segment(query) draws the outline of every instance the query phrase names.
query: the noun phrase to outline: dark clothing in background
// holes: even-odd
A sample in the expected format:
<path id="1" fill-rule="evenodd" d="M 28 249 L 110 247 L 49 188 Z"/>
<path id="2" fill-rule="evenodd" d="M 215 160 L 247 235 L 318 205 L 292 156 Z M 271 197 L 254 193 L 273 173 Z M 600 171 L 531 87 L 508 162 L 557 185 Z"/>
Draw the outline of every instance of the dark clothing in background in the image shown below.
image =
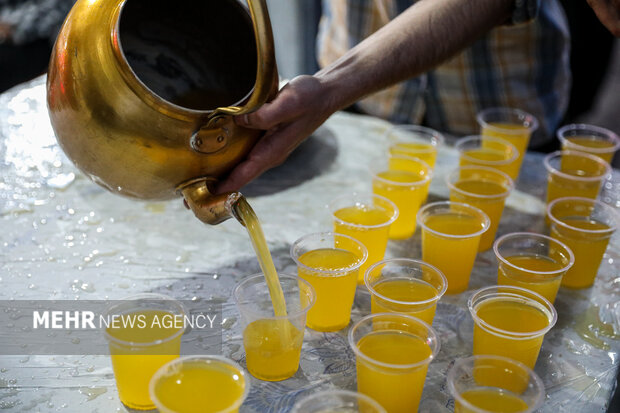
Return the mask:
<path id="1" fill-rule="evenodd" d="M 52 48 L 58 32 L 67 14 L 76 0 L 0 0 L 0 92 L 46 72 Z"/>

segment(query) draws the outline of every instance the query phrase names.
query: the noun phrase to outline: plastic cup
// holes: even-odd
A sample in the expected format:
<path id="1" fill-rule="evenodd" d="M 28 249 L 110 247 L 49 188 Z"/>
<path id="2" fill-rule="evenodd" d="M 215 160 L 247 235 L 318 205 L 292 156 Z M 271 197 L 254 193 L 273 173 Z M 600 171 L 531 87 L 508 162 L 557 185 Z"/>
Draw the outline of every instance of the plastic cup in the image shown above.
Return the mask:
<path id="1" fill-rule="evenodd" d="M 567 245 L 553 238 L 544 235 L 532 233 L 510 233 L 499 238 L 495 243 L 493 248 L 499 263 L 498 270 L 498 284 L 522 287 L 535 292 L 546 298 L 549 302 L 554 303 L 563 276 L 573 265 L 575 260 L 572 252 Z"/>
<path id="2" fill-rule="evenodd" d="M 476 291 L 468 301 L 468 307 L 474 321 L 473 346 L 473 355 L 495 355 L 507 357 L 521 362 L 530 368 L 534 368 L 543 340 L 545 333 L 551 329 L 557 320 L 556 310 L 550 302 L 540 295 L 534 292 L 520 287 L 508 286 L 489 286 Z"/>
<path id="3" fill-rule="evenodd" d="M 401 313 L 416 317 L 430 325 L 433 321 L 437 303 L 446 291 L 448 284 L 446 277 L 436 267 L 419 260 L 404 258 L 394 258 L 380 261 L 374 264 L 365 273 L 365 284 L 371 294 L 371 313 Z"/>
<path id="4" fill-rule="evenodd" d="M 568 150 L 584 152 L 597 156 L 608 163 L 611 163 L 615 152 L 620 148 L 620 139 L 617 134 L 607 129 L 601 127 L 585 124 L 571 124 L 560 127 L 556 133 L 561 143 L 563 150 Z"/>
<path id="5" fill-rule="evenodd" d="M 167 296 L 159 294 L 145 293 L 126 298 L 110 306 L 106 311 L 106 318 L 112 319 L 113 316 L 123 316 L 137 320 L 143 319 L 144 324 L 135 322 L 132 328 L 111 324 L 105 330 L 104 335 L 108 342 L 111 356 L 111 360 L 120 400 L 128 408 L 136 410 L 150 410 L 156 408 L 149 394 L 149 382 L 151 378 L 160 367 L 170 361 L 180 356 L 181 337 L 185 329 L 175 325 L 167 325 L 160 322 L 166 317 L 183 317 L 187 313 L 181 303 Z M 159 322 L 159 327 L 152 327 L 156 318 Z"/>
<path id="6" fill-rule="evenodd" d="M 274 316 L 274 311 L 268 287 L 262 274 L 256 274 L 248 277 L 236 286 L 233 291 L 234 300 L 241 316 L 244 329 L 243 334 L 243 342 L 246 355 L 247 370 L 256 378 L 267 381 L 278 381 L 286 379 L 294 375 L 298 369 L 307 313 L 315 301 L 315 293 L 313 287 L 306 281 L 298 277 L 284 274 L 279 275 L 286 305 L 287 315 L 278 317 Z"/>
<path id="7" fill-rule="evenodd" d="M 316 294 L 316 301 L 313 307 L 308 311 L 307 320 L 307 327 L 319 331 L 337 331 L 347 326 L 349 322 L 356 289 L 359 270 L 360 266 L 366 261 L 368 255 L 366 247 L 359 241 L 349 236 L 330 232 L 308 234 L 300 238 L 293 243 L 290 253 L 298 268 L 298 275 L 312 285 Z"/>
<path id="8" fill-rule="evenodd" d="M 442 134 L 430 128 L 417 125 L 404 124 L 402 125 L 395 125 L 388 130 L 386 135 L 390 146 L 388 151 L 392 155 L 401 155 L 414 157 L 420 159 L 428 164 L 431 169 L 434 169 L 438 150 L 444 143 L 445 139 Z"/>
<path id="9" fill-rule="evenodd" d="M 614 208 L 599 201 L 586 198 L 574 197 L 567 197 L 554 200 L 548 205 L 547 215 L 551 223 L 551 236 L 564 243 L 571 249 L 575 257 L 575 263 L 566 273 L 562 279 L 561 285 L 570 288 L 586 288 L 592 286 L 611 236 L 620 225 L 620 217 Z"/>
<path id="10" fill-rule="evenodd" d="M 427 324 L 417 318 L 401 314 L 391 314 L 380 313 L 366 316 L 353 325 L 349 331 L 348 337 L 349 343 L 356 355 L 357 381 L 357 390 L 375 400 L 389 412 L 417 412 L 429 364 L 439 351 L 439 340 L 434 330 Z"/>
<path id="11" fill-rule="evenodd" d="M 428 193 L 428 189 L 432 176 L 432 170 L 425 162 L 417 158 L 399 155 L 393 155 L 388 158 L 374 161 L 370 169 L 373 176 L 372 181 L 373 193 L 391 200 L 398 207 L 399 215 L 389 228 L 389 239 L 408 239 L 414 234 L 416 225 L 416 215 L 423 201 Z"/>
<path id="12" fill-rule="evenodd" d="M 425 205 L 418 213 L 417 220 L 422 229 L 422 260 L 438 268 L 445 276 L 448 281 L 447 294 L 454 294 L 466 291 L 477 253 L 481 236 L 490 227 L 490 221 L 487 215 L 479 209 L 466 204 L 446 201 Z"/>
<path id="13" fill-rule="evenodd" d="M 374 400 L 366 395 L 356 392 L 344 390 L 324 390 L 305 397 L 299 400 L 292 408 L 291 413 L 325 413 L 330 412 L 353 413 L 359 412 L 364 413 L 387 413 L 385 409 Z"/>
<path id="14" fill-rule="evenodd" d="M 597 197 L 603 182 L 609 174 L 611 169 L 608 163 L 596 156 L 581 152 L 571 151 L 557 151 L 547 155 L 544 159 L 544 164 L 548 172 L 548 177 L 547 196 L 546 200 L 547 204 L 556 199 L 563 197 L 576 196 L 594 199 Z"/>
<path id="15" fill-rule="evenodd" d="M 455 400 L 455 413 L 474 413 L 533 412 L 541 406 L 544 400 L 545 394 L 544 384 L 538 375 L 524 364 L 505 357 L 481 355 L 465 358 L 457 359 L 448 373 L 446 382 L 448 390 Z"/>
<path id="16" fill-rule="evenodd" d="M 538 121 L 534 116 L 524 111 L 518 109 L 502 107 L 484 109 L 477 114 L 477 120 L 481 128 L 481 134 L 483 137 L 498 138 L 506 140 L 515 146 L 519 154 L 514 166 L 516 170 L 516 175 L 510 175 L 515 181 L 518 176 L 523 159 L 528 147 L 531 135 L 538 127 Z"/>
<path id="17" fill-rule="evenodd" d="M 178 358 L 169 362 L 160 368 L 151 379 L 149 389 L 151 398 L 160 413 L 187 413 L 196 412 L 199 405 L 202 412 L 223 413 L 233 413 L 238 412 L 239 408 L 249 393 L 250 383 L 241 367 L 233 361 L 221 356 L 203 355 L 205 356 L 189 356 Z"/>
<path id="18" fill-rule="evenodd" d="M 450 190 L 450 201 L 469 204 L 482 210 L 490 218 L 490 227 L 481 237 L 478 252 L 485 251 L 492 247 L 504 208 L 506 199 L 510 194 L 514 187 L 513 181 L 507 174 L 492 168 L 477 166 L 466 166 L 455 170 L 446 177 L 446 182 Z"/>
<path id="19" fill-rule="evenodd" d="M 390 226 L 396 219 L 399 213 L 395 204 L 387 198 L 369 193 L 367 194 L 358 194 L 344 195 L 335 199 L 327 205 L 332 214 L 334 223 L 334 232 L 350 236 L 359 241 L 365 246 L 368 252 L 368 257 L 365 263 L 359 268 L 358 284 L 363 284 L 363 275 L 368 266 L 383 259 L 387 245 Z"/>
<path id="20" fill-rule="evenodd" d="M 519 156 L 519 151 L 513 144 L 503 139 L 479 136 L 470 136 L 458 140 L 454 147 L 459 151 L 460 167 L 471 165 L 491 167 L 506 173 L 511 179 L 516 180 L 519 172 L 519 166 L 518 162 Z"/>

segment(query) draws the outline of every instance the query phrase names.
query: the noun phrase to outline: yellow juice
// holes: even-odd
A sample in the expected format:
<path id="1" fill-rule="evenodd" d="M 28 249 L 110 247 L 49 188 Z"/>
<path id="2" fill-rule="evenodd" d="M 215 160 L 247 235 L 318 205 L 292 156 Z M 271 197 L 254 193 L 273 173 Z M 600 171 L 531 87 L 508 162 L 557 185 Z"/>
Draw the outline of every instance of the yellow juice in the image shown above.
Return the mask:
<path id="1" fill-rule="evenodd" d="M 519 173 L 515 174 L 515 162 L 505 163 L 513 156 L 510 153 L 493 148 L 480 147 L 476 149 L 467 150 L 462 153 L 466 156 L 461 156 L 459 166 L 466 166 L 470 165 L 491 167 L 503 172 L 510 176 L 514 181 Z M 499 162 L 499 164 L 489 164 L 488 162 Z"/>
<path id="2" fill-rule="evenodd" d="M 509 142 L 515 146 L 519 153 L 518 157 L 513 164 L 513 175 L 509 174 L 514 180 L 516 176 L 518 176 L 521 165 L 529 144 L 531 133 L 530 128 L 523 125 L 499 122 L 490 122 L 489 125 L 493 128 L 482 128 L 482 136 L 502 139 Z"/>
<path id="3" fill-rule="evenodd" d="M 425 224 L 431 230 L 444 234 L 450 234 L 447 236 L 440 235 L 427 230 L 422 230 L 422 253 L 424 261 L 438 268 L 444 274 L 448 281 L 447 294 L 456 294 L 466 290 L 479 246 L 480 235 L 464 238 L 451 238 L 449 235 L 466 235 L 478 232 L 485 226 L 478 218 L 454 213 L 447 213 L 442 215 L 431 216 L 426 219 Z"/>
<path id="4" fill-rule="evenodd" d="M 403 303 L 396 303 L 387 301 L 373 294 L 371 296 L 371 313 L 377 313 L 390 312 L 407 314 L 416 317 L 430 325 L 433 321 L 436 309 L 437 300 L 431 303 L 421 304 L 414 304 L 421 301 L 431 300 L 438 296 L 438 290 L 430 284 L 422 280 L 406 278 L 390 278 L 378 282 L 372 287 L 377 293 L 385 297 Z"/>
<path id="5" fill-rule="evenodd" d="M 427 163 L 431 169 L 434 169 L 437 155 L 437 148 L 429 143 L 412 143 L 394 143 L 389 149 L 390 155 L 401 155 L 415 157 Z"/>
<path id="6" fill-rule="evenodd" d="M 537 307 L 517 300 L 504 299 L 489 299 L 479 304 L 475 309 L 477 316 L 483 321 L 494 328 L 513 333 L 533 333 L 547 327 L 550 323 L 549 316 L 542 307 Z M 535 364 L 544 338 L 544 334 L 530 338 L 516 337 L 507 333 L 501 336 L 484 330 L 476 322 L 474 326 L 473 355 L 498 355 L 507 357 L 521 362 L 533 369 Z"/>
<path id="7" fill-rule="evenodd" d="M 394 369 L 378 366 L 358 356 L 356 362 L 358 391 L 374 399 L 390 413 L 408 413 L 417 411 L 426 376 L 428 364 L 423 364 L 416 368 L 406 369 Z M 427 343 L 417 336 L 400 332 L 387 330 L 373 332 L 363 337 L 357 344 L 360 352 L 373 360 L 383 363 L 398 365 L 404 365 L 417 363 L 429 358 L 431 354 L 431 349 Z"/>
<path id="8" fill-rule="evenodd" d="M 231 407 L 242 397 L 246 385 L 244 377 L 239 371 L 235 372 L 230 366 L 196 361 L 182 364 L 179 369 L 172 374 L 167 375 L 158 381 L 155 388 L 155 393 L 162 405 L 177 413 L 198 413 L 219 412 Z M 229 412 L 238 412 L 237 408 Z"/>
<path id="9" fill-rule="evenodd" d="M 164 341 L 179 332 L 179 328 L 167 328 L 156 321 L 173 316 L 171 312 L 156 310 L 146 310 L 125 314 L 137 321 L 131 328 L 127 323 L 127 327 L 115 328 L 107 327 L 106 332 L 114 338 L 125 342 L 144 343 L 153 343 L 159 340 L 164 340 L 163 343 L 151 346 L 146 346 L 138 351 L 136 346 L 133 347 L 116 343 L 110 342 L 111 360 L 120 400 L 124 405 L 137 410 L 149 410 L 155 408 L 149 396 L 149 382 L 151 378 L 160 367 L 166 363 L 179 357 L 181 335 L 170 340 Z M 144 324 L 137 322 L 143 320 Z"/>
<path id="10" fill-rule="evenodd" d="M 382 179 L 373 179 L 373 193 L 389 199 L 396 205 L 399 211 L 399 215 L 389 228 L 389 239 L 406 239 L 411 237 L 415 233 L 416 219 L 416 215 L 424 197 L 423 186 L 418 183 L 425 179 L 424 177 L 410 172 L 398 170 L 387 170 L 376 175 Z"/>
<path id="11" fill-rule="evenodd" d="M 366 268 L 375 263 L 383 259 L 388 240 L 389 227 L 391 226 L 387 225 L 391 217 L 385 210 L 370 206 L 352 206 L 337 210 L 334 214 L 338 220 L 334 220 L 334 232 L 350 236 L 361 242 L 368 249 L 368 257 L 365 263 L 359 268 L 358 284 L 363 284 L 363 278 Z M 349 223 L 354 225 L 346 225 Z"/>
<path id="12" fill-rule="evenodd" d="M 596 199 L 603 181 L 603 177 L 599 180 L 591 180 L 583 181 L 579 178 L 586 175 L 582 169 L 570 169 L 563 166 L 562 172 L 576 177 L 571 178 L 551 173 L 548 174 L 548 181 L 546 202 L 548 204 L 555 199 L 563 197 L 583 197 L 591 199 Z"/>
<path id="13" fill-rule="evenodd" d="M 246 360 L 248 371 L 256 378 L 267 381 L 277 381 L 293 376 L 298 369 L 303 336 L 303 331 L 299 330 L 286 319 L 261 319 L 248 324 L 243 333 L 244 346 L 246 353 Z"/>
<path id="14" fill-rule="evenodd" d="M 502 197 L 484 198 L 484 197 L 500 195 L 506 192 L 506 187 L 496 182 L 475 180 L 461 180 L 454 184 L 461 192 L 452 190 L 450 193 L 450 201 L 465 203 L 480 209 L 487 214 L 490 220 L 490 225 L 488 230 L 481 235 L 478 251 L 486 251 L 492 246 L 503 211 L 506 198 Z M 484 196 L 480 197 L 472 196 L 462 192 Z"/>
<path id="15" fill-rule="evenodd" d="M 298 275 L 310 283 L 314 289 L 317 297 L 314 305 L 309 311 L 307 317 L 307 326 L 318 331 L 337 331 L 348 325 L 358 277 L 359 269 L 346 271 L 347 268 L 354 267 L 359 260 L 358 256 L 352 252 L 346 250 L 333 248 L 322 248 L 304 253 L 299 259 L 301 263 L 314 269 L 325 271 L 333 271 L 333 273 L 327 273 L 314 272 L 304 267 L 298 266 Z"/>
<path id="16" fill-rule="evenodd" d="M 495 388 L 477 388 L 472 390 L 464 391 L 461 395 L 467 402 L 479 409 L 489 412 L 506 413 L 521 412 L 527 410 L 529 406 L 519 397 L 511 392 Z M 478 410 L 469 409 L 456 401 L 455 406 L 455 413 L 477 413 Z"/>
<path id="17" fill-rule="evenodd" d="M 569 136 L 571 137 L 566 137 L 567 141 L 571 144 L 579 146 L 579 149 L 572 146 L 563 145 L 562 150 L 577 150 L 583 152 L 589 153 L 598 157 L 609 163 L 611 163 L 614 153 L 613 149 L 616 144 L 613 142 L 599 139 L 595 139 L 589 136 Z M 603 150 L 608 150 L 607 152 L 603 152 Z"/>
<path id="18" fill-rule="evenodd" d="M 580 232 L 574 229 L 564 228 L 553 225 L 551 232 L 551 236 L 566 244 L 572 251 L 575 257 L 574 265 L 570 268 L 562 278 L 561 285 L 570 288 L 585 288 L 593 285 L 596 275 L 609 241 L 609 236 L 604 237 L 600 235 Z M 591 231 L 609 229 L 609 225 L 584 217 L 573 217 L 569 218 L 562 218 L 561 221 L 573 227 Z"/>
<path id="19" fill-rule="evenodd" d="M 541 295 L 552 303 L 554 303 L 560 284 L 562 277 L 557 276 L 542 275 L 526 271 L 545 272 L 551 272 L 560 270 L 565 266 L 548 257 L 534 255 L 529 256 L 520 256 L 504 257 L 508 262 L 523 269 L 519 270 L 512 268 L 505 267 L 500 263 L 498 270 L 498 285 L 510 285 L 525 288 Z"/>

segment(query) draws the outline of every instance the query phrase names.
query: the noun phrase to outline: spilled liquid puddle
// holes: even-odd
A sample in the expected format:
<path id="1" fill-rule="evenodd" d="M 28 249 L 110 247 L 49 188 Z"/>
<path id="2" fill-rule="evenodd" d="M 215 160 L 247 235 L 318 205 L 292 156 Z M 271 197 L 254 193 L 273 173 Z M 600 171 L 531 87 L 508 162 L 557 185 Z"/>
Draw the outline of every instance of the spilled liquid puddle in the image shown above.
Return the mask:
<path id="1" fill-rule="evenodd" d="M 620 339 L 620 334 L 616 333 L 613 324 L 602 321 L 599 312 L 600 308 L 598 306 L 594 305 L 587 309 L 584 313 L 578 316 L 573 326 L 574 331 L 585 341 L 595 347 L 602 350 L 610 350 L 609 340 L 616 340 Z"/>

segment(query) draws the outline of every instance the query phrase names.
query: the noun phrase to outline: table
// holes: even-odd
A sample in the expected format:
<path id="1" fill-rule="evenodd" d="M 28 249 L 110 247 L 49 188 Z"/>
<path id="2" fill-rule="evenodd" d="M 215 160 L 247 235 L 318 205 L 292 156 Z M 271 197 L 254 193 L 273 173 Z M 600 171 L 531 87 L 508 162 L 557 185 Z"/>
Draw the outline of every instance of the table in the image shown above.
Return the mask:
<path id="1" fill-rule="evenodd" d="M 179 299 L 221 301 L 224 319 L 223 354 L 245 365 L 239 317 L 230 295 L 233 286 L 244 277 L 259 270 L 244 228 L 232 219 L 213 228 L 203 225 L 177 200 L 166 202 L 138 202 L 113 195 L 85 178 L 63 154 L 55 140 L 47 115 L 44 76 L 0 94 L 0 300 L 47 299 L 118 299 L 143 291 L 161 292 Z M 244 190 L 261 221 L 278 270 L 294 274 L 296 269 L 288 254 L 291 243 L 303 234 L 332 229 L 326 203 L 346 191 L 370 191 L 370 175 L 365 167 L 384 148 L 383 133 L 389 124 L 374 118 L 337 112 L 282 165 L 263 176 Z M 555 305 L 559 314 L 558 324 L 547 334 L 535 369 L 544 381 L 548 397 L 541 412 L 604 412 L 618 371 L 620 347 L 620 245 L 618 233 L 612 239 L 594 287 L 578 291 L 561 290 Z M 14 411 L 107 412 L 124 410 L 117 397 L 109 356 L 0 356 L 0 409 Z M 252 379 L 252 389 L 241 412 L 286 412 L 299 397 L 325 388 L 355 389 L 355 358 L 347 343 L 346 333 L 319 333 L 306 329 L 300 369 L 293 378 L 275 384 Z M 465 304 L 474 289 L 496 283 L 497 263 L 491 250 L 478 255 L 467 293 L 443 297 L 439 304 L 433 327 L 438 331 L 442 349 L 430 366 L 419 411 L 450 412 L 455 404 L 445 389 L 445 375 L 455 358 L 470 355 L 473 323 Z M 543 211 L 546 174 L 541 154 L 527 153 L 515 192 L 509 197 L 497 235 L 517 231 L 544 232 Z M 440 151 L 428 201 L 448 198 L 444 177 L 457 163 L 457 154 L 448 144 Z M 389 243 L 387 256 L 420 257 L 419 230 L 411 240 Z M 605 202 L 620 207 L 620 172 L 615 170 L 600 196 Z M 354 321 L 369 312 L 369 297 L 359 289 L 353 312 Z M 594 326 L 615 326 L 615 337 L 597 336 Z"/>

